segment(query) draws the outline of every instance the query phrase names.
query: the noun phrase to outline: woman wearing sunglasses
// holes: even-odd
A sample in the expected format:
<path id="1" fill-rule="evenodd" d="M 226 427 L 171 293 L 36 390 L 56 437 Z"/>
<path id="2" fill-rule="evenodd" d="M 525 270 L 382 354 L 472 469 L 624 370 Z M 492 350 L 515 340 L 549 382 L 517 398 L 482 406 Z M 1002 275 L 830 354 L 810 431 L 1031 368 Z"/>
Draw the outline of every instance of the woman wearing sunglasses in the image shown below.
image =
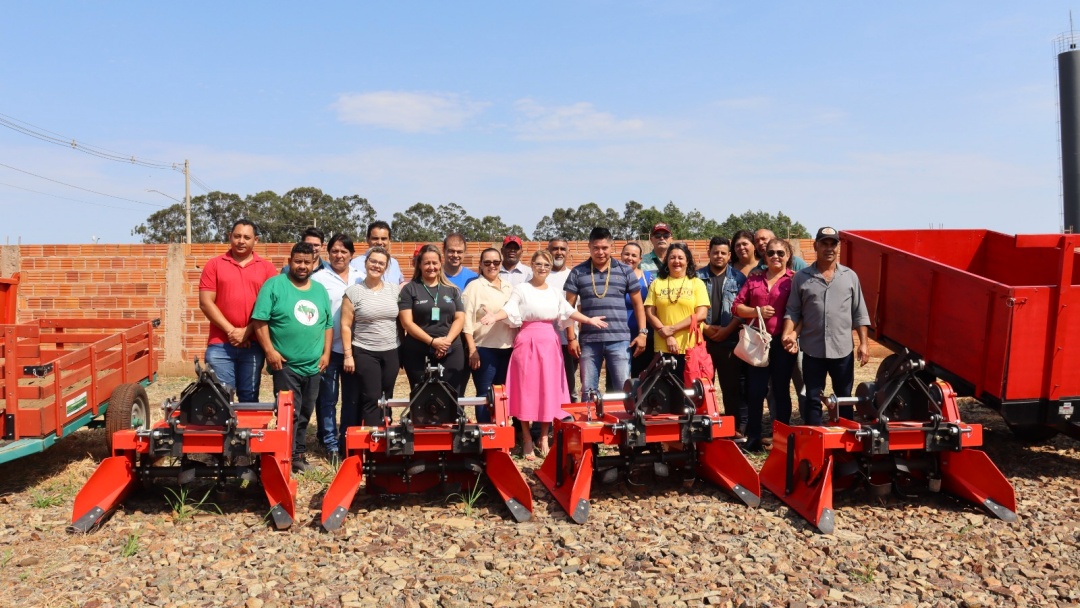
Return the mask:
<path id="1" fill-rule="evenodd" d="M 484 316 L 502 309 L 511 295 L 513 288 L 509 281 L 502 281 L 498 273 L 503 257 L 498 249 L 488 248 L 481 252 L 479 272 L 480 276 L 469 283 L 464 290 L 465 321 L 463 334 L 468 354 L 468 364 L 471 371 L 477 397 L 485 397 L 492 385 L 505 385 L 512 347 L 517 330 L 504 323 L 486 326 L 479 323 Z M 490 422 L 490 413 L 487 406 L 476 406 L 476 421 L 482 423 Z"/>
<path id="2" fill-rule="evenodd" d="M 767 243 L 765 253 L 766 269 L 764 273 L 751 274 L 735 299 L 733 307 L 736 315 L 757 326 L 760 322 L 759 315 L 764 321 L 764 329 L 772 338 L 769 354 L 769 363 L 767 367 L 747 366 L 747 394 L 748 416 L 746 435 L 748 451 L 761 451 L 762 427 L 763 404 L 771 384 L 775 403 L 775 419 L 789 425 L 792 405 L 789 386 L 796 355 L 785 351 L 781 339 L 784 312 L 791 290 L 791 278 L 794 273 L 786 265 L 792 254 L 789 244 L 784 240 L 773 238 Z"/>

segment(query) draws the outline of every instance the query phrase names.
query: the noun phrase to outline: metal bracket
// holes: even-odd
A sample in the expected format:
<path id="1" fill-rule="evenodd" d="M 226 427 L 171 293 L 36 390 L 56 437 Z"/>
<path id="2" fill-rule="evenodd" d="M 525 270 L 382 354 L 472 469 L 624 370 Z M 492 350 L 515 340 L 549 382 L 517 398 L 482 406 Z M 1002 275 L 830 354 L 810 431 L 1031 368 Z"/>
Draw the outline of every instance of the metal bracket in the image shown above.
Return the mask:
<path id="1" fill-rule="evenodd" d="M 34 366 L 23 366 L 23 375 L 32 375 L 38 378 L 42 378 L 47 375 L 53 373 L 55 364 L 51 363 Z"/>

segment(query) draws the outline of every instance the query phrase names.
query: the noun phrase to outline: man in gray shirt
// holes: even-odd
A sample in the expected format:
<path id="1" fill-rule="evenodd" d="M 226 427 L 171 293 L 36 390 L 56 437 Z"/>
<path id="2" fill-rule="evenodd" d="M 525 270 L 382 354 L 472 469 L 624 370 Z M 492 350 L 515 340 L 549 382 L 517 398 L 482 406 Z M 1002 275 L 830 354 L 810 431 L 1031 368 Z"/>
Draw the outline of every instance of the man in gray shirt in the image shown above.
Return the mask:
<path id="1" fill-rule="evenodd" d="M 858 332 L 859 340 L 857 355 L 861 366 L 869 362 L 868 329 L 870 321 L 858 277 L 854 271 L 838 263 L 840 247 L 837 230 L 824 226 L 817 233 L 814 246 L 817 257 L 816 263 L 795 273 L 786 309 L 782 338 L 785 349 L 794 353 L 801 347 L 803 354 L 803 371 L 807 398 L 800 414 L 805 425 L 820 425 L 822 421 L 820 396 L 824 390 L 826 374 L 831 378 L 835 395 L 850 397 L 854 379 L 854 359 L 856 355 L 852 335 L 853 328 Z M 854 416 L 854 407 L 840 407 L 840 416 L 851 420 Z"/>

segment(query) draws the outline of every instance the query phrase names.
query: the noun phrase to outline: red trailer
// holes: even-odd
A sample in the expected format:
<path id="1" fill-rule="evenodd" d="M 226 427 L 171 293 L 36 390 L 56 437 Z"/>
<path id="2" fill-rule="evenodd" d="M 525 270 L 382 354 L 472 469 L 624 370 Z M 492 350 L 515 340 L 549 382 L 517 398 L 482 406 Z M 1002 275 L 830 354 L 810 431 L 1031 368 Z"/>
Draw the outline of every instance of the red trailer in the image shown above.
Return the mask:
<path id="1" fill-rule="evenodd" d="M 870 314 L 874 339 L 895 350 L 905 347 L 925 358 L 929 372 L 950 382 L 959 394 L 974 397 L 998 411 L 1018 436 L 1031 439 L 1045 439 L 1061 431 L 1080 439 L 1080 418 L 1074 406 L 1080 399 L 1080 345 L 1073 341 L 1080 338 L 1080 264 L 1077 257 L 1080 235 L 1008 235 L 987 230 L 862 230 L 841 232 L 841 263 L 858 272 Z"/>
<path id="2" fill-rule="evenodd" d="M 149 426 L 150 411 L 145 387 L 155 380 L 157 367 L 154 333 L 159 321 L 99 319 L 39 319 L 33 322 L 0 324 L 0 463 L 43 451 L 65 436 L 82 427 L 102 422 L 107 429 L 106 442 L 111 447 L 112 433 L 121 429 Z"/>

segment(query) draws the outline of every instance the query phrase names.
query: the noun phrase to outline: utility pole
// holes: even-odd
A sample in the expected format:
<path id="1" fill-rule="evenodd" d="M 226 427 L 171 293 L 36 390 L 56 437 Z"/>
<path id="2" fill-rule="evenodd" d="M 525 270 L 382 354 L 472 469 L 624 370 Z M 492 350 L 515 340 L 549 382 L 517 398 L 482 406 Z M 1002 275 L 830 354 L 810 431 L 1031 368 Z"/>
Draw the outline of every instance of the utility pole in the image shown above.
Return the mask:
<path id="1" fill-rule="evenodd" d="M 191 216 L 190 181 L 189 162 L 186 158 L 184 164 L 185 188 L 186 225 L 186 243 L 190 245 L 192 244 Z"/>

